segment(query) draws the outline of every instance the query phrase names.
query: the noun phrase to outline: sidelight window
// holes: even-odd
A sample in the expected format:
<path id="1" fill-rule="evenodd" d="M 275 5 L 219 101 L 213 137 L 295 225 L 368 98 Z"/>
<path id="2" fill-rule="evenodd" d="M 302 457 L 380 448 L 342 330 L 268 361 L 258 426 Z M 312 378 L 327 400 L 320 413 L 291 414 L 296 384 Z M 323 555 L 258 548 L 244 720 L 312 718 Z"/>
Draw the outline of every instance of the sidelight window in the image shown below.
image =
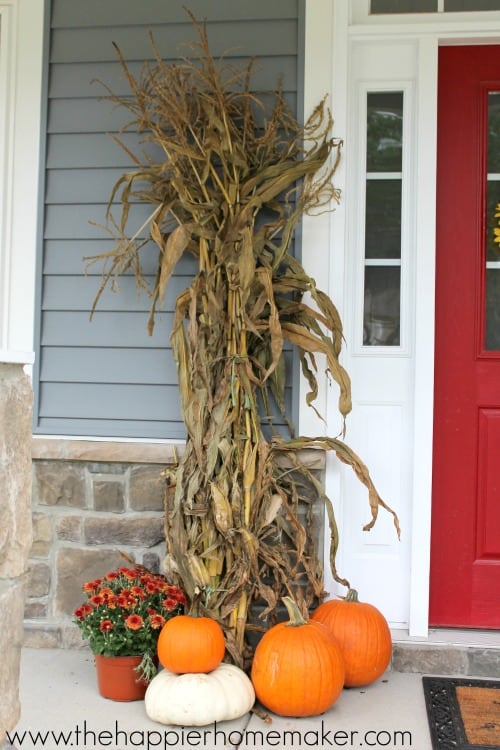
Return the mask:
<path id="1" fill-rule="evenodd" d="M 488 92 L 487 117 L 487 175 L 486 198 L 487 202 L 486 221 L 486 273 L 485 296 L 486 313 L 485 328 L 485 350 L 500 350 L 500 243 L 494 241 L 494 228 L 499 226 L 500 217 L 494 215 L 500 213 L 497 208 L 500 203 L 500 91 Z"/>
<path id="2" fill-rule="evenodd" d="M 363 345 L 372 346 L 396 346 L 400 345 L 401 293 L 401 251 L 403 156 L 403 92 L 367 92 L 367 124 L 365 211 Z"/>

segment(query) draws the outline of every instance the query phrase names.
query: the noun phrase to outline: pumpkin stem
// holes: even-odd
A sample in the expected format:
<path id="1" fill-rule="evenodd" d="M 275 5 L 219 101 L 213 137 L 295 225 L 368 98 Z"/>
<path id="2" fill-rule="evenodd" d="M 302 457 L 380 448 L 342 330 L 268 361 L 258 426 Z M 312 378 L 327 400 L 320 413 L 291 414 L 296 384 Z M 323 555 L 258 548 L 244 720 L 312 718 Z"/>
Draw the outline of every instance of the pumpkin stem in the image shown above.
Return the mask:
<path id="1" fill-rule="evenodd" d="M 307 624 L 308 621 L 306 620 L 300 611 L 295 601 L 288 596 L 281 598 L 287 610 L 290 620 L 288 625 L 293 626 L 299 626 Z"/>
<path id="2" fill-rule="evenodd" d="M 347 593 L 345 599 L 345 601 L 352 602 L 359 602 L 358 594 L 357 590 L 353 589 L 350 588 Z"/>

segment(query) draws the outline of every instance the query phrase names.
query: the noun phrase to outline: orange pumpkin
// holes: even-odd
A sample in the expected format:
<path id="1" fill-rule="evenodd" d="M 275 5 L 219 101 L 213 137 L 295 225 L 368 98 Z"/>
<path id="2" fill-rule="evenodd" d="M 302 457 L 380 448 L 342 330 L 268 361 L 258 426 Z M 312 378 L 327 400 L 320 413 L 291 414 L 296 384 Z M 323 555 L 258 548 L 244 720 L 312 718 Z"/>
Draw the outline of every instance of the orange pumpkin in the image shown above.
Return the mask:
<path id="1" fill-rule="evenodd" d="M 279 715 L 299 717 L 312 716 L 322 713 L 331 707 L 342 691 L 344 680 L 344 666 L 339 647 L 324 625 L 320 623 L 305 620 L 292 600 L 285 596 L 284 600 L 291 621 L 279 623 L 268 630 L 257 645 L 252 663 L 251 676 L 257 698 L 267 709 Z"/>
<path id="2" fill-rule="evenodd" d="M 178 615 L 167 621 L 160 632 L 157 645 L 157 652 L 159 660 L 164 667 L 171 672 L 179 674 L 190 673 L 207 673 L 218 667 L 224 657 L 225 649 L 225 641 L 222 627 L 214 620 L 208 617 L 196 617 L 188 615 Z"/>
<path id="3" fill-rule="evenodd" d="M 351 588 L 344 599 L 330 600 L 322 603 L 311 616 L 311 620 L 325 625 L 338 642 L 344 659 L 345 667 L 345 687 L 365 686 L 373 682 L 384 673 L 390 662 L 392 651 L 392 640 L 387 621 L 379 610 L 371 604 L 359 601 L 357 592 Z"/>

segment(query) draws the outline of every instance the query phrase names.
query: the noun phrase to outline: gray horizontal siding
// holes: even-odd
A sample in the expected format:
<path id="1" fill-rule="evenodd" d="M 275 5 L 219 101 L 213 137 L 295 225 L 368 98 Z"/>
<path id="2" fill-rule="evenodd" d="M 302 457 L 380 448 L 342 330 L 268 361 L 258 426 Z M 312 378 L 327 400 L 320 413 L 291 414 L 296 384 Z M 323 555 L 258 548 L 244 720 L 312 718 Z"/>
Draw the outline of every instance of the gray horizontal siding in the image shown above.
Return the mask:
<path id="1" fill-rule="evenodd" d="M 69 383 L 109 383 L 118 382 L 122 384 L 162 385 L 176 382 L 176 371 L 171 349 L 167 348 L 165 340 L 156 349 L 150 348 L 146 349 L 134 348 L 130 339 L 127 346 L 93 347 L 47 346 L 44 348 L 41 364 L 42 381 L 55 383 L 62 381 Z"/>
<path id="2" fill-rule="evenodd" d="M 88 315 L 101 280 L 99 264 L 87 268 L 84 259 L 110 250 L 114 244 L 103 228 L 111 188 L 119 176 L 132 167 L 128 157 L 109 135 L 123 127 L 129 119 L 128 113 L 105 100 L 102 81 L 118 94 L 130 93 L 112 43 L 118 43 L 134 75 L 140 76 L 144 61 L 152 58 L 149 34 L 153 29 L 155 41 L 164 59 L 173 60 L 188 52 L 186 44 L 196 36 L 183 8 L 184 0 L 85 0 L 53 0 L 47 27 L 46 136 L 45 140 L 43 225 L 41 233 L 38 293 L 39 328 L 35 378 L 35 432 L 45 434 L 183 439 L 185 431 L 180 412 L 176 373 L 169 341 L 176 295 L 188 286 L 196 267 L 195 260 L 187 256 L 180 261 L 151 337 L 147 333 L 150 298 L 143 290 L 139 294 L 131 274 L 119 279 L 120 292 L 105 291 L 91 322 Z M 188 6 L 199 19 L 206 19 L 212 53 L 216 56 L 229 51 L 227 60 L 241 66 L 256 57 L 253 85 L 258 92 L 273 91 L 280 79 L 290 108 L 297 112 L 301 82 L 303 0 L 255 0 L 250 4 L 224 0 L 193 0 Z M 152 244 L 142 257 L 143 271 L 152 279 L 156 268 L 157 250 Z M 150 213 L 150 206 L 136 203 L 131 212 L 130 229 L 140 226 Z M 134 151 L 138 146 L 138 136 L 128 132 L 122 138 Z M 143 146 L 156 158 L 163 158 L 159 149 Z M 287 388 L 287 405 L 292 413 L 292 387 Z M 287 351 L 288 368 L 292 369 L 292 355 Z M 263 93 L 265 102 L 273 98 Z"/>
<path id="3" fill-rule="evenodd" d="M 131 167 L 130 160 L 123 149 L 111 138 L 106 133 L 78 134 L 65 134 L 49 135 L 47 141 L 47 168 L 82 168 L 89 167 L 97 169 L 119 168 L 125 171 Z M 140 149 L 145 153 L 161 159 L 163 155 L 161 149 L 145 143 Z M 137 143 L 136 135 L 131 134 L 124 134 L 121 139 L 127 147 L 134 149 Z"/>
<path id="4" fill-rule="evenodd" d="M 153 59 L 150 37 L 151 32 L 160 55 L 171 58 L 179 58 L 189 53 L 189 46 L 185 43 L 196 40 L 196 35 L 190 22 L 180 24 L 153 24 L 150 29 L 146 24 L 139 28 L 119 25 L 102 28 L 74 29 L 53 30 L 50 59 L 54 63 L 77 63 L 93 61 L 97 55 L 101 62 L 114 62 L 116 58 L 115 50 L 110 43 L 110 39 L 119 47 L 127 61 L 143 61 Z M 209 22 L 209 35 L 212 54 L 217 57 L 229 51 L 231 57 L 248 58 L 248 50 L 259 50 L 259 55 L 277 57 L 287 55 L 295 57 L 296 47 L 297 19 L 271 19 L 267 18 L 264 24 L 262 19 L 241 21 Z"/>
<path id="5" fill-rule="evenodd" d="M 48 310 L 90 310 L 89 302 L 96 296 L 101 282 L 101 276 L 81 276 L 45 276 L 44 284 L 42 308 Z M 119 281 L 119 291 L 105 290 L 98 305 L 99 311 L 135 311 L 140 312 L 148 302 L 148 297 L 146 291 L 137 289 L 135 279 L 131 276 L 122 276 Z M 167 289 L 163 309 L 168 312 L 174 310 L 176 297 L 189 285 L 189 280 L 182 277 L 173 277 Z M 154 280 L 150 278 L 147 281 L 151 286 Z"/>
<path id="6" fill-rule="evenodd" d="M 76 346 L 95 348 L 130 347 L 136 349 L 162 347 L 168 345 L 173 315 L 165 312 L 157 315 L 153 337 L 148 337 L 146 330 L 148 312 L 109 312 L 97 311 L 91 323 L 87 312 L 78 312 L 71 310 L 58 310 L 56 311 L 45 311 L 43 315 L 44 323 L 41 343 L 43 348 L 50 346 Z M 119 366 L 116 373 L 118 378 Z"/>
<path id="7" fill-rule="evenodd" d="M 96 97 L 102 93 L 97 83 L 91 91 L 96 98 L 86 97 L 84 117 L 82 116 L 80 99 L 71 95 L 52 99 L 47 128 L 47 132 L 51 134 L 88 133 L 103 133 L 103 128 L 108 132 L 115 132 L 125 125 L 130 119 L 124 109 L 114 108 L 112 104 Z M 297 110 L 297 95 L 295 91 L 284 92 L 284 99 L 293 112 Z M 259 124 L 259 117 L 263 118 L 266 114 L 258 107 L 255 112 L 256 120 Z M 260 93 L 260 98 L 264 104 L 271 101 L 271 97 Z"/>
<path id="8" fill-rule="evenodd" d="M 200 21 L 208 18 L 212 21 L 224 21 L 230 18 L 241 21 L 246 21 L 254 19 L 266 20 L 297 18 L 298 0 L 253 0 L 249 3 L 237 2 L 233 0 L 192 0 L 188 3 L 177 3 L 170 0 L 135 0 L 129 3 L 122 0 L 87 0 L 84 3 L 67 0 L 53 0 L 52 28 L 67 28 L 76 27 L 81 28 L 94 27 L 98 18 L 100 26 L 114 26 L 118 23 L 137 26 L 156 24 L 168 13 L 169 24 L 186 23 L 186 14 L 182 6 L 186 5 Z"/>
<path id="9" fill-rule="evenodd" d="M 99 253 L 110 251 L 113 247 L 113 241 L 99 238 L 95 239 L 71 239 L 70 241 L 62 239 L 54 239 L 46 240 L 45 247 L 43 273 L 49 275 L 81 275 L 84 264 L 82 259 L 94 256 Z M 196 270 L 196 262 L 193 256 L 185 255 L 180 259 L 177 269 L 177 275 L 191 277 Z M 143 253 L 142 260 L 144 274 L 154 274 L 156 267 L 157 248 L 151 243 L 151 252 Z M 99 272 L 99 266 L 95 265 L 93 269 L 89 269 L 89 274 L 96 276 Z"/>
<path id="10" fill-rule="evenodd" d="M 49 417 L 39 416 L 37 432 L 46 435 L 66 435 L 98 437 L 131 438 L 165 439 L 165 435 L 171 440 L 184 440 L 186 436 L 185 426 L 182 421 L 175 422 L 171 418 L 163 421 L 152 419 L 148 420 L 140 419 L 109 419 L 87 417 L 81 419 L 73 416 L 69 418 Z"/>
<path id="11" fill-rule="evenodd" d="M 134 349 L 129 340 L 127 348 L 81 347 L 57 346 L 45 347 L 41 364 L 41 376 L 44 381 L 56 383 L 62 381 L 69 383 L 81 382 L 88 383 L 113 383 L 120 376 L 120 383 L 161 385 L 165 382 L 175 382 L 176 372 L 171 350 L 166 348 L 165 344 L 155 349 Z"/>
<path id="12" fill-rule="evenodd" d="M 103 96 L 105 91 L 100 82 L 106 83 L 116 94 L 126 95 L 130 92 L 120 65 L 116 62 L 101 63 L 96 74 L 96 65 L 91 62 L 87 63 L 82 63 L 69 64 L 61 63 L 53 65 L 49 92 L 51 97 L 58 98 L 66 97 L 71 98 L 79 97 L 94 98 Z M 271 79 L 275 88 L 278 78 L 283 77 L 283 87 L 285 91 L 292 91 L 297 80 L 296 59 L 292 56 L 282 58 L 273 56 L 261 56 L 255 68 L 252 80 L 254 90 L 264 89 Z M 128 64 L 130 72 L 136 77 L 140 76 L 143 65 L 139 62 Z M 242 58 L 237 61 L 238 66 L 245 66 L 251 58 Z"/>
<path id="13" fill-rule="evenodd" d="M 123 173 L 123 169 L 100 167 L 101 177 L 99 181 L 95 181 L 95 170 L 89 167 L 80 168 L 76 167 L 50 169 L 47 174 L 45 198 L 48 206 L 59 204 L 78 204 L 76 205 L 98 203 L 101 208 L 106 205 L 109 198 L 109 188 Z"/>
<path id="14" fill-rule="evenodd" d="M 107 252 L 113 248 L 113 241 L 99 238 L 85 239 L 75 239 L 71 237 L 67 239 L 46 239 L 45 244 L 44 263 L 43 270 L 45 274 L 60 275 L 70 275 L 80 276 L 84 265 L 83 259 L 101 253 Z M 196 262 L 193 256 L 185 255 L 180 259 L 177 269 L 177 275 L 191 277 L 196 269 Z M 151 253 L 143 253 L 142 262 L 144 273 L 154 274 L 156 270 L 156 248 L 151 244 Z M 89 269 L 89 275 L 99 275 L 99 266 Z"/>
<path id="15" fill-rule="evenodd" d="M 40 417 L 76 418 L 83 419 L 92 414 L 98 414 L 100 419 L 119 419 L 126 413 L 128 420 L 181 421 L 177 384 L 166 385 L 106 383 L 80 383 L 78 389 L 79 399 L 75 401 L 73 383 L 45 382 L 41 390 L 40 405 Z"/>

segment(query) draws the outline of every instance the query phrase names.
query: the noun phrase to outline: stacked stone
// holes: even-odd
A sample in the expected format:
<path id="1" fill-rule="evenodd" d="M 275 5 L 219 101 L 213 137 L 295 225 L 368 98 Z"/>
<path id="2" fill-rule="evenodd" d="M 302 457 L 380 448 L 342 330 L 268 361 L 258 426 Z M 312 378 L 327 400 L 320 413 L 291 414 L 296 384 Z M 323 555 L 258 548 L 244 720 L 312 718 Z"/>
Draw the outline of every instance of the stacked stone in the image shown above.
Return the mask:
<path id="1" fill-rule="evenodd" d="M 72 622 L 72 612 L 85 599 L 81 587 L 85 581 L 101 577 L 108 571 L 127 563 L 121 553 L 155 572 L 159 570 L 164 554 L 164 503 L 165 481 L 161 474 L 165 465 L 123 463 L 115 461 L 33 460 L 33 542 L 30 553 L 25 616 L 25 645 L 33 647 L 82 647 L 81 633 Z"/>
<path id="2" fill-rule="evenodd" d="M 0 651 L 2 655 L 0 662 L 0 684 L 2 688 L 2 698 L 0 702 L 0 748 L 4 744 L 5 732 L 13 728 L 19 719 L 20 711 L 18 692 L 20 653 L 23 637 L 23 611 L 27 558 L 31 543 L 31 435 L 32 391 L 30 382 L 21 364 L 2 363 L 0 357 Z"/>
<path id="3" fill-rule="evenodd" d="M 79 648 L 83 645 L 80 631 L 72 622 L 72 611 L 85 600 L 81 588 L 83 582 L 100 577 L 106 572 L 126 563 L 121 552 L 155 572 L 160 571 L 165 552 L 164 541 L 164 507 L 165 481 L 162 475 L 166 464 L 174 463 L 176 453 L 171 446 L 145 446 L 140 460 L 133 460 L 126 449 L 127 444 L 86 441 L 35 441 L 33 467 L 33 543 L 30 554 L 25 617 L 25 644 L 30 647 Z M 324 507 L 322 503 L 314 502 L 315 490 L 305 483 L 301 490 L 304 496 L 311 495 L 311 504 L 303 503 L 300 515 L 312 514 L 319 554 L 322 558 L 323 542 Z M 320 482 L 324 475 L 324 453 L 317 451 L 304 452 L 304 460 Z M 164 454 L 165 464 L 154 462 L 149 454 L 157 459 Z M 130 450 L 141 453 L 137 446 Z M 290 467 L 284 457 L 284 466 Z"/>

